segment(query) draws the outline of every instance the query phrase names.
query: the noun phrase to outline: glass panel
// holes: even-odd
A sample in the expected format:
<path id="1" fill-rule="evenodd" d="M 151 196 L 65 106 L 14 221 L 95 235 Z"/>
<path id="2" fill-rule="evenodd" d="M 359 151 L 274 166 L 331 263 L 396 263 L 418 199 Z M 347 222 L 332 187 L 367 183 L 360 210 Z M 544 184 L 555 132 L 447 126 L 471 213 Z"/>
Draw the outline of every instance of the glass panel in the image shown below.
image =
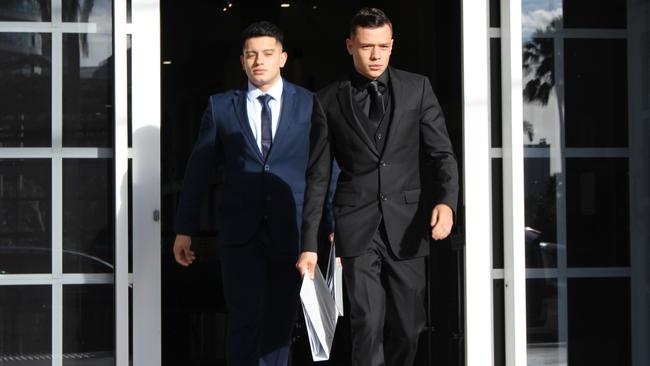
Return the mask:
<path id="1" fill-rule="evenodd" d="M 623 366 L 631 366 L 630 303 L 630 297 L 629 278 L 570 278 L 568 282 L 568 351 L 569 365 L 576 366 L 610 365 Z"/>
<path id="2" fill-rule="evenodd" d="M 51 56 L 52 52 L 51 35 L 43 33 L 0 33 L 0 86 L 0 147 L 44 147 L 51 146 L 51 120 L 52 116 L 51 97 L 52 80 L 51 65 Z"/>
<path id="3" fill-rule="evenodd" d="M 113 168 L 111 159 L 63 159 L 63 166 L 63 268 L 64 272 L 82 273 L 113 272 L 114 241 L 113 236 L 114 228 L 113 201 Z"/>
<path id="4" fill-rule="evenodd" d="M 504 292 L 504 279 L 495 279 L 493 282 L 493 300 L 494 304 L 493 310 L 494 342 L 494 366 L 506 366 L 505 357 L 506 352 L 505 347 L 505 315 Z"/>
<path id="5" fill-rule="evenodd" d="M 0 159 L 0 274 L 31 273 L 47 273 L 51 271 L 51 220 L 51 164 L 49 159 Z"/>
<path id="6" fill-rule="evenodd" d="M 527 336 L 528 366 L 536 366 L 567 365 L 561 359 L 565 345 L 558 344 L 558 304 L 557 279 L 527 279 L 526 283 L 527 319 Z"/>
<path id="7" fill-rule="evenodd" d="M 489 25 L 490 27 L 499 28 L 500 26 L 500 0 L 489 0 Z"/>
<path id="8" fill-rule="evenodd" d="M 97 32 L 104 33 L 110 33 L 110 28 L 105 27 L 111 27 L 112 13 L 112 0 L 62 0 L 62 21 L 67 22 L 93 23 L 101 27 Z"/>
<path id="9" fill-rule="evenodd" d="M 129 198 L 128 203 L 128 272 L 133 274 L 133 198 L 133 163 L 132 159 L 128 159 L 127 184 L 127 193 Z"/>
<path id="10" fill-rule="evenodd" d="M 491 147 L 502 147 L 502 105 L 501 68 L 501 38 L 490 38 L 490 77 L 491 99 L 490 108 L 491 106 Z"/>
<path id="11" fill-rule="evenodd" d="M 531 38 L 523 43 L 523 63 L 524 89 L 523 120 L 524 142 L 525 146 L 552 151 L 555 156 L 559 156 L 559 148 L 561 143 L 560 134 L 561 130 L 560 121 L 560 102 L 558 98 L 555 85 L 554 51 L 553 40 L 545 38 Z"/>
<path id="12" fill-rule="evenodd" d="M 51 366 L 52 338 L 52 331 L 51 286 L 33 285 L 31 286 L 0 286 L 0 364 L 32 366 Z"/>
<path id="13" fill-rule="evenodd" d="M 503 234 L 504 230 L 503 223 L 503 184 L 502 163 L 502 159 L 498 158 L 493 158 L 492 161 L 492 216 L 492 236 L 493 258 L 493 268 L 503 268 L 504 262 L 504 251 Z"/>
<path id="14" fill-rule="evenodd" d="M 626 28 L 626 1 L 596 0 L 564 0 L 564 28 Z"/>
<path id="15" fill-rule="evenodd" d="M 629 266 L 629 206 L 628 183 L 628 160 L 624 158 L 574 158 L 567 160 L 566 196 L 567 204 L 567 258 L 569 266 L 577 267 Z"/>
<path id="16" fill-rule="evenodd" d="M 115 366 L 114 323 L 114 289 L 112 285 L 64 285 L 63 290 L 63 349 L 64 357 L 63 366 Z"/>
<path id="17" fill-rule="evenodd" d="M 526 267 L 531 268 L 548 268 L 557 266 L 557 240 L 556 227 L 557 223 L 556 202 L 556 182 L 557 174 L 551 173 L 551 161 L 547 158 L 524 158 L 525 219 Z"/>
<path id="18" fill-rule="evenodd" d="M 63 144 L 67 147 L 111 147 L 113 142 L 112 121 L 112 91 L 113 85 L 112 36 L 105 34 L 63 34 L 63 45 Z"/>
<path id="19" fill-rule="evenodd" d="M 22 21 L 49 22 L 51 19 L 51 0 L 3 0 L 0 3 L 0 21 Z"/>
<path id="20" fill-rule="evenodd" d="M 626 39 L 565 39 L 565 48 L 566 136 L 566 147 L 627 147 L 628 133 L 627 70 Z"/>
<path id="21" fill-rule="evenodd" d="M 133 134 L 132 113 L 132 50 L 132 37 L 129 33 L 127 36 L 127 122 L 128 144 L 128 148 L 132 147 Z"/>
<path id="22" fill-rule="evenodd" d="M 132 23 L 132 0 L 127 0 L 127 4 L 126 2 L 127 8 L 127 23 Z"/>
<path id="23" fill-rule="evenodd" d="M 522 34 L 524 41 L 528 41 L 535 34 L 539 34 L 551 32 L 557 28 L 557 24 L 562 22 L 562 0 L 522 0 Z"/>

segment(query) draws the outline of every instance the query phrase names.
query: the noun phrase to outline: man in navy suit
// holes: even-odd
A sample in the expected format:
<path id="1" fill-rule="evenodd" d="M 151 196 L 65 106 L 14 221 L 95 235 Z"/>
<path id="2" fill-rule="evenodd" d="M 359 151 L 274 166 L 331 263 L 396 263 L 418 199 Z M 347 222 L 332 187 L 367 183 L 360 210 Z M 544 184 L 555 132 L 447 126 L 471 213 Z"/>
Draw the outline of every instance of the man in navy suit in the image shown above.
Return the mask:
<path id="1" fill-rule="evenodd" d="M 291 334 L 297 310 L 300 280 L 294 266 L 300 251 L 299 230 L 309 149 L 309 135 L 313 98 L 312 93 L 281 78 L 280 71 L 288 58 L 283 49 L 283 34 L 275 25 L 265 21 L 252 24 L 243 31 L 241 63 L 248 79 L 247 88 L 233 90 L 211 96 L 203 118 L 200 132 L 187 165 L 177 216 L 174 252 L 177 263 L 189 266 L 195 258 L 191 246 L 191 235 L 197 232 L 201 201 L 207 189 L 207 182 L 217 164 L 223 164 L 224 184 L 218 209 L 218 226 L 223 284 L 228 313 L 227 356 L 228 364 L 237 366 L 268 365 L 286 365 Z"/>

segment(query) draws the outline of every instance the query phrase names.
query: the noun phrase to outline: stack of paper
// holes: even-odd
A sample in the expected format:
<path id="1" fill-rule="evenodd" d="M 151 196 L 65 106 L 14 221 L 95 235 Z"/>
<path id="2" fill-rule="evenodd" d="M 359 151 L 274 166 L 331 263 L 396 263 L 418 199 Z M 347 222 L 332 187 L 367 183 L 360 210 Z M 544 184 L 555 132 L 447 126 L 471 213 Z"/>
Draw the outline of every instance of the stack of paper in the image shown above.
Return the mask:
<path id="1" fill-rule="evenodd" d="M 338 317 L 343 315 L 342 282 L 341 267 L 337 264 L 333 245 L 332 247 L 328 264 L 327 281 L 323 278 L 320 268 L 316 265 L 314 280 L 310 279 L 308 273 L 304 274 L 300 294 L 313 361 L 321 361 L 329 359 Z"/>

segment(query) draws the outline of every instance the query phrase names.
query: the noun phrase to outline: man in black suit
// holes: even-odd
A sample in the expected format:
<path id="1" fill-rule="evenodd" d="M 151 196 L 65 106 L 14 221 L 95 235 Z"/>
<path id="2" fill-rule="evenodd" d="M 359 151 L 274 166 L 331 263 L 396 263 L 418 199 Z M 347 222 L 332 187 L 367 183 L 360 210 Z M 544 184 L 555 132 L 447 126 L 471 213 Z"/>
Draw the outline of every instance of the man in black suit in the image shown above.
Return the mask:
<path id="1" fill-rule="evenodd" d="M 354 70 L 348 75 L 318 92 L 314 101 L 302 229 L 303 251 L 296 265 L 301 273 L 314 270 L 317 260 L 316 248 L 318 227 L 326 200 L 333 158 L 338 162 L 340 173 L 334 197 L 335 236 L 337 253 L 342 257 L 344 280 L 350 304 L 349 312 L 352 337 L 352 364 L 360 366 L 385 365 L 412 365 L 416 353 L 418 337 L 424 326 L 425 257 L 429 252 L 429 239 L 440 240 L 446 238 L 451 231 L 458 194 L 458 177 L 457 164 L 447 132 L 442 111 L 426 77 L 388 67 L 393 42 L 391 22 L 381 10 L 366 7 L 352 18 L 347 48 L 353 60 Z"/>
<path id="2" fill-rule="evenodd" d="M 288 56 L 283 50 L 283 34 L 275 25 L 265 21 L 252 24 L 242 32 L 241 65 L 248 78 L 247 86 L 210 96 L 199 134 L 187 166 L 177 214 L 174 252 L 176 261 L 183 266 L 189 266 L 196 259 L 191 247 L 191 236 L 198 231 L 200 207 L 207 188 L 207 183 L 218 162 L 223 165 L 224 184 L 218 209 L 219 244 L 224 292 L 228 313 L 227 358 L 229 366 L 287 366 L 288 350 L 298 305 L 300 278 L 295 271 L 294 265 L 300 251 L 299 231 L 309 146 L 309 133 L 313 99 L 312 93 L 283 79 L 280 72 Z"/>

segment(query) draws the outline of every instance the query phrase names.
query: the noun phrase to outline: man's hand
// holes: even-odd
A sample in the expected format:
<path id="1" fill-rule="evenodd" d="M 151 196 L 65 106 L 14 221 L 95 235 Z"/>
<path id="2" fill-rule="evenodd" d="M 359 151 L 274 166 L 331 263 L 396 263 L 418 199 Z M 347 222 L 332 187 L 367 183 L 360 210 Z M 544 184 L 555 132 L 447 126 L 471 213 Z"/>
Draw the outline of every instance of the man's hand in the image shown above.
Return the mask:
<path id="1" fill-rule="evenodd" d="M 441 240 L 446 238 L 450 234 L 453 223 L 453 212 L 451 208 L 445 204 L 439 204 L 434 207 L 432 211 L 432 215 L 430 224 L 432 228 L 431 232 L 433 240 Z"/>
<path id="2" fill-rule="evenodd" d="M 194 261 L 195 257 L 194 252 L 190 249 L 191 245 L 191 237 L 186 235 L 177 235 L 174 244 L 173 249 L 176 262 L 181 265 L 186 267 L 190 265 Z"/>
<path id="3" fill-rule="evenodd" d="M 297 263 L 296 262 L 296 267 L 302 277 L 306 270 L 309 274 L 310 279 L 314 280 L 315 267 L 317 264 L 317 252 L 310 252 L 306 251 L 301 253 Z"/>

